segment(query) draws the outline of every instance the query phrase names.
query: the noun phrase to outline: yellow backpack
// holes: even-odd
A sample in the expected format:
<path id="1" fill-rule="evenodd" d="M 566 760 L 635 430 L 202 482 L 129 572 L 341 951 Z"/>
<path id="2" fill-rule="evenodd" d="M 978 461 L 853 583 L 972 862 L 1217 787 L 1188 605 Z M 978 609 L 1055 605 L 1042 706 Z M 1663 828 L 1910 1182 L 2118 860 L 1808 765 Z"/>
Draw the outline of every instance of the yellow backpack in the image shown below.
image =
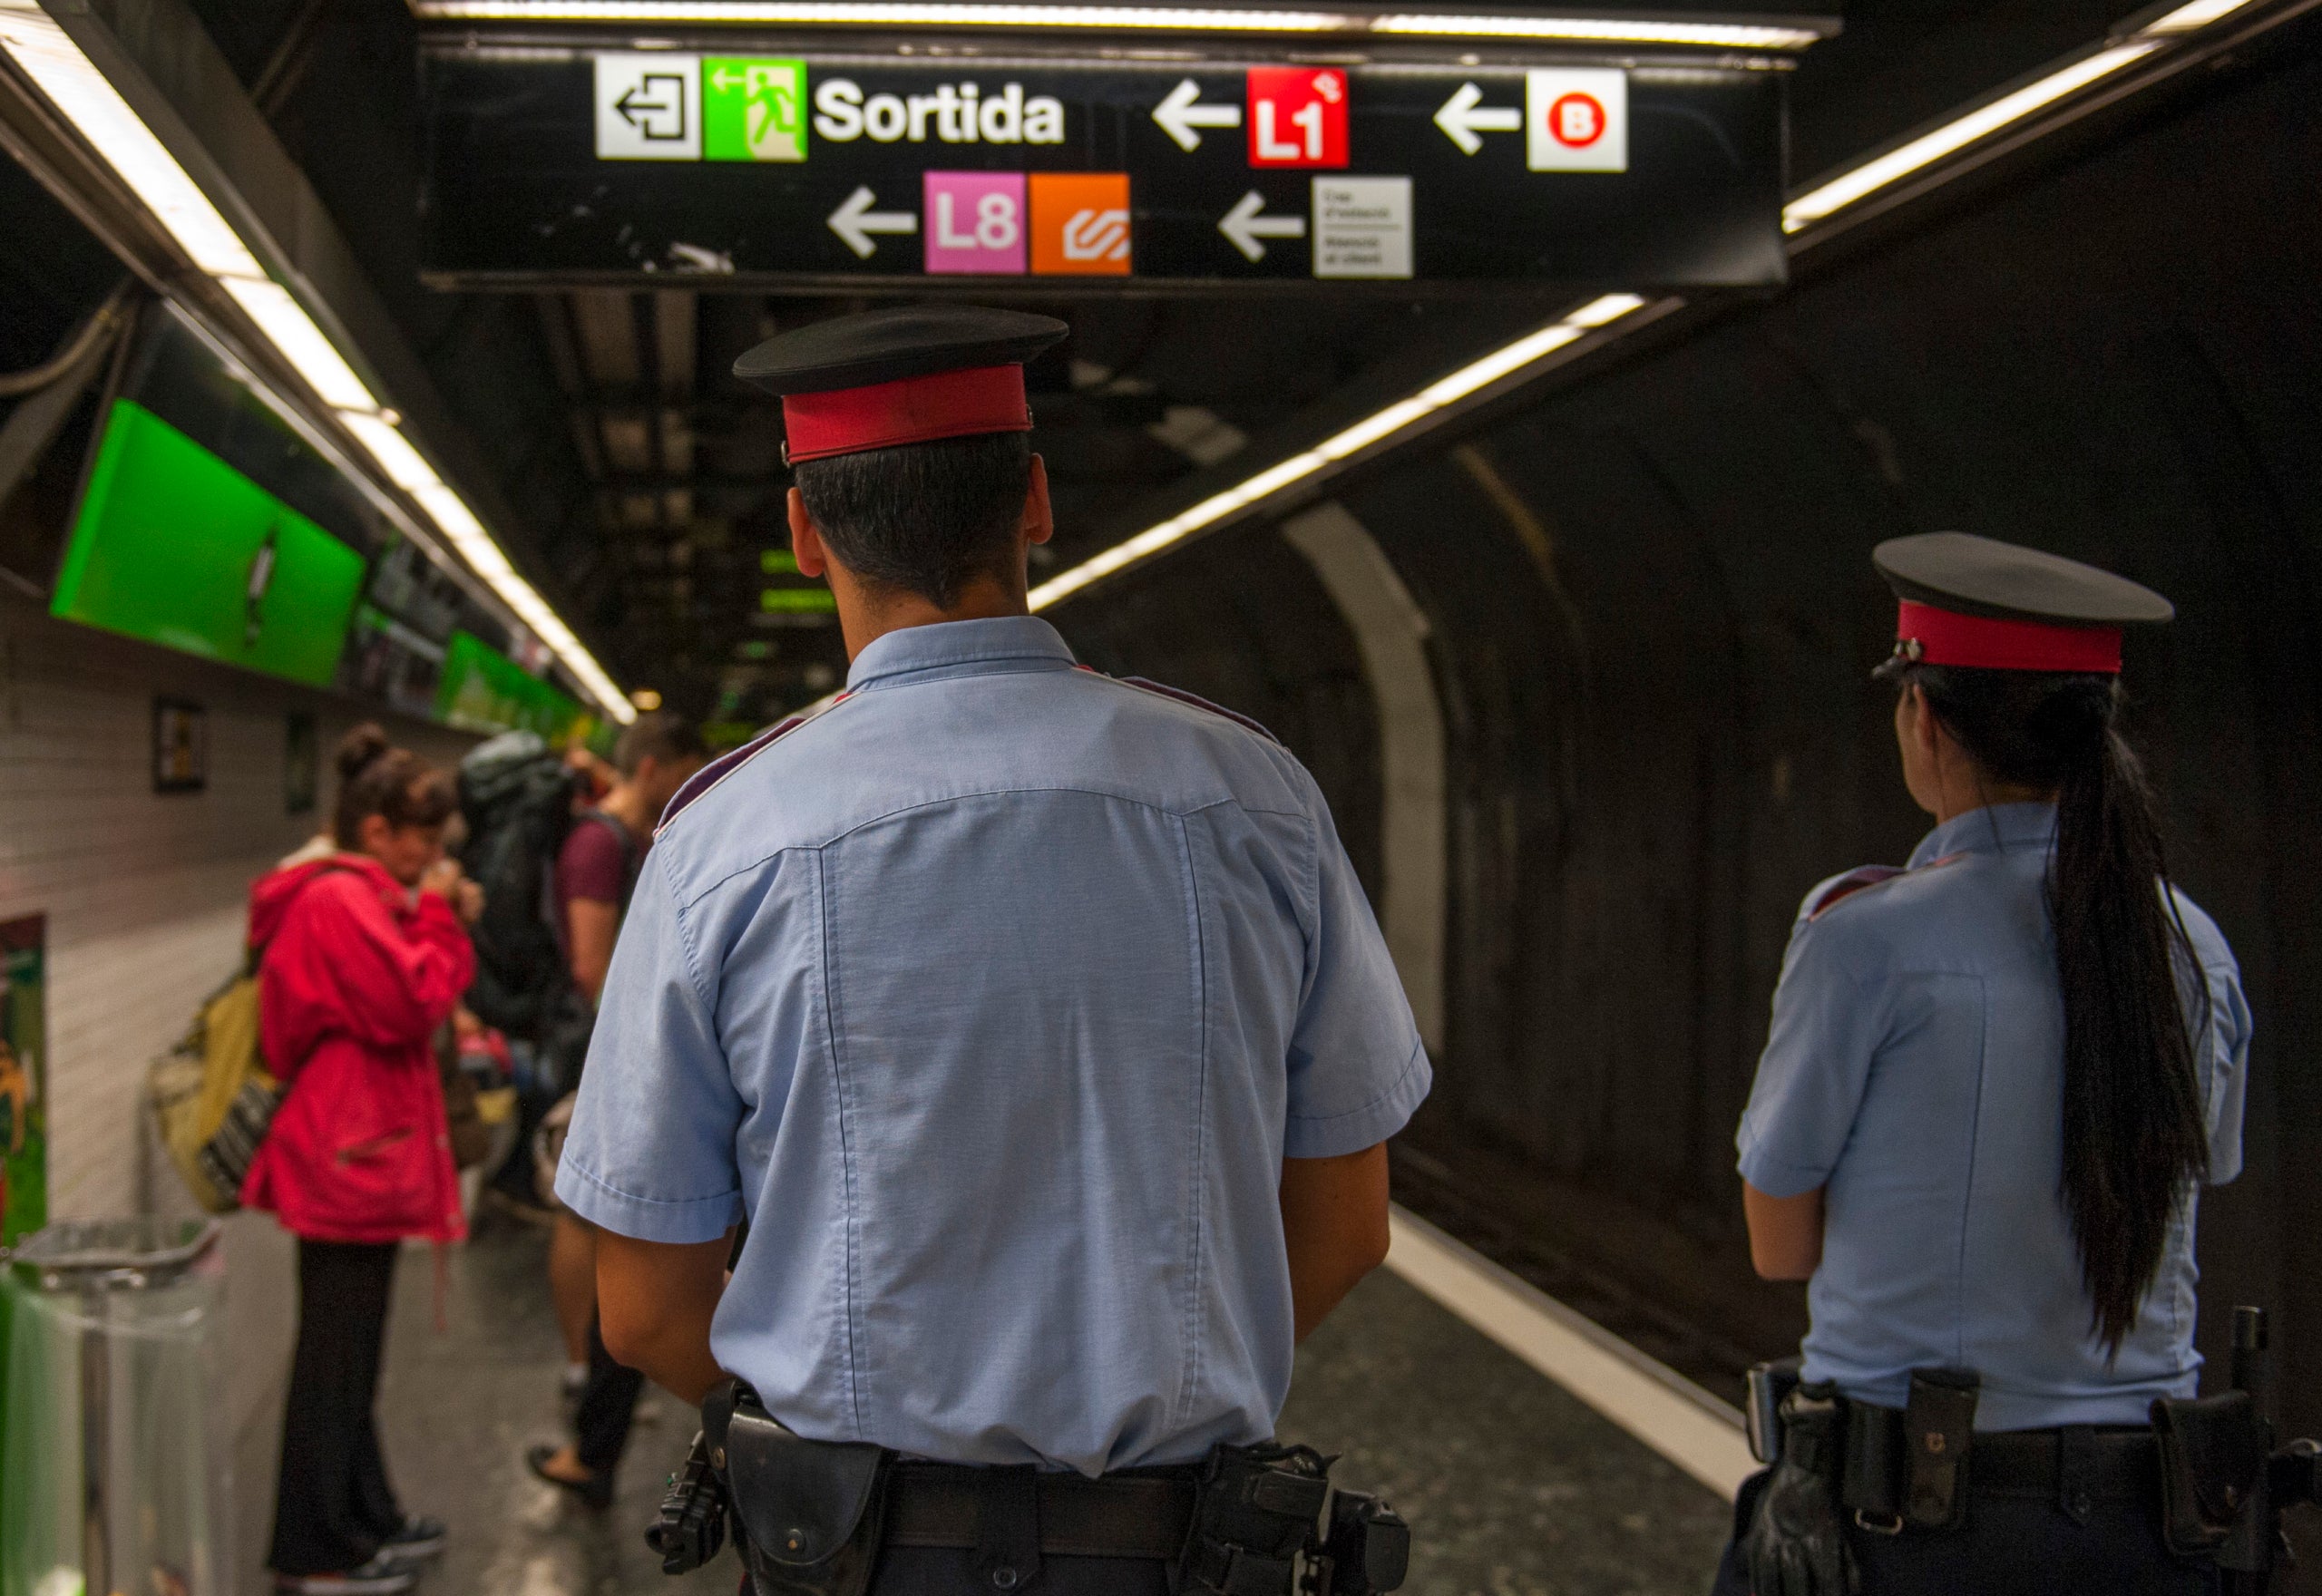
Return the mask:
<path id="1" fill-rule="evenodd" d="M 220 1214 L 239 1208 L 239 1187 L 280 1095 L 260 1056 L 259 984 L 254 973 L 239 974 L 203 1003 L 184 1037 L 151 1066 L 149 1087 L 163 1143 L 191 1193 L 205 1210 Z"/>

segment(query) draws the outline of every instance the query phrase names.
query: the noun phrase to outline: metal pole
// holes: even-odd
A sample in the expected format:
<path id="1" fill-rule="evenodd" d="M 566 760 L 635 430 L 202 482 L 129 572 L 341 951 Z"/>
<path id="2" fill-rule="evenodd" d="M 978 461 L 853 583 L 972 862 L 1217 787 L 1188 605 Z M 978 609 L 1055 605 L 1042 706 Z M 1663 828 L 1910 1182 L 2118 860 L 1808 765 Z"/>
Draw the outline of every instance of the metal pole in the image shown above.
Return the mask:
<path id="1" fill-rule="evenodd" d="M 110 1504 L 108 1484 L 111 1428 L 108 1341 L 104 1328 L 109 1294 L 101 1283 L 85 1284 L 80 1295 L 83 1317 L 81 1364 L 83 1523 L 83 1590 L 87 1596 L 111 1596 L 113 1588 L 110 1562 Z"/>

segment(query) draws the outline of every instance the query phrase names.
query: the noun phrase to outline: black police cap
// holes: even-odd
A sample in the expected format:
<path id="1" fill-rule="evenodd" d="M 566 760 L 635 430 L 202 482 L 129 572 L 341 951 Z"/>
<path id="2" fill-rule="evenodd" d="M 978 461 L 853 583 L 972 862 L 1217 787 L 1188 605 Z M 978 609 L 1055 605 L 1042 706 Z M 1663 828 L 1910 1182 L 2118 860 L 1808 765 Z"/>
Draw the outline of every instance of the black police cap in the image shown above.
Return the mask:
<path id="1" fill-rule="evenodd" d="M 928 305 L 889 307 L 828 319 L 785 332 L 748 350 L 734 363 L 734 375 L 770 393 L 785 396 L 855 388 L 963 370 L 1026 363 L 1067 336 L 1068 325 L 1052 317 L 1010 310 L 967 306 Z"/>
<path id="2" fill-rule="evenodd" d="M 1958 614 L 2073 627 L 2111 628 L 2163 623 L 2174 618 L 2174 608 L 2168 599 L 2141 584 L 2097 568 L 2045 552 L 1964 532 L 1940 532 L 1898 538 L 1880 543 L 1872 553 L 1875 565 L 1899 599 Z"/>

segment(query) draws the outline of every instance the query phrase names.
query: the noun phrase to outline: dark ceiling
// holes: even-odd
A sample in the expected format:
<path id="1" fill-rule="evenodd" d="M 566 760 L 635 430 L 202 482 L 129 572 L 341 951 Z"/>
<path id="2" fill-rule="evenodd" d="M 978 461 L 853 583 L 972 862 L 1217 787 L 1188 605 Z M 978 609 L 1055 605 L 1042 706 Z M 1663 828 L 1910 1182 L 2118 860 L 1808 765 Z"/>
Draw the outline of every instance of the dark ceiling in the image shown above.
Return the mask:
<path id="1" fill-rule="evenodd" d="M 661 689 L 677 707 L 738 726 L 826 689 L 844 663 L 834 629 L 819 618 L 761 610 L 760 589 L 798 580 L 780 574 L 782 472 L 770 404 L 728 375 L 732 357 L 759 337 L 862 302 L 694 292 L 438 293 L 418 280 L 417 26 L 399 0 L 190 0 L 193 9 L 317 190 L 519 517 L 502 534 L 622 682 Z M 1384 300 L 1065 297 L 1038 307 L 1071 323 L 1072 337 L 1030 373 L 1061 530 L 1045 560 L 1060 567 L 1138 527 L 1146 502 L 1190 475 L 1239 457 L 1265 460 L 1269 435 L 1367 389 L 1390 394 L 1543 320 L 1571 295 L 1543 291 Z M 1791 86 L 1791 173 L 1809 177 L 2104 32 L 2122 0 L 1863 0 L 1847 9 L 1845 33 L 1807 53 Z"/>

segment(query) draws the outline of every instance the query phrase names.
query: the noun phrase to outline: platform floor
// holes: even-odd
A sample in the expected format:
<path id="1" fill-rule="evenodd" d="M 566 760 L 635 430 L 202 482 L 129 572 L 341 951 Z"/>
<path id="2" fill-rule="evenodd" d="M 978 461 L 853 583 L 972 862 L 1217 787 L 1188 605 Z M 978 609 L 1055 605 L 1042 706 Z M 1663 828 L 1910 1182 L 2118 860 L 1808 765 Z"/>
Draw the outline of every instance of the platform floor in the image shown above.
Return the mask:
<path id="1" fill-rule="evenodd" d="M 1701 1596 L 1726 1531 L 1727 1509 L 1711 1492 L 1401 1280 L 1383 1270 L 1364 1284 L 1302 1351 L 1282 1434 L 1345 1455 L 1339 1477 L 1388 1495 L 1415 1526 L 1412 1596 Z M 424 1251 L 407 1253 L 400 1272 L 381 1412 L 390 1467 L 408 1507 L 443 1516 L 452 1527 L 451 1549 L 420 1589 L 429 1596 L 633 1596 L 735 1589 L 730 1558 L 680 1581 L 665 1579 L 639 1533 L 691 1433 L 688 1414 L 658 1392 L 659 1421 L 638 1428 L 614 1511 L 594 1515 L 528 1476 L 521 1457 L 527 1444 L 559 1436 L 558 1342 L 544 1289 L 544 1233 L 502 1224 L 451 1255 L 444 1333 L 434 1328 L 432 1268 Z"/>

